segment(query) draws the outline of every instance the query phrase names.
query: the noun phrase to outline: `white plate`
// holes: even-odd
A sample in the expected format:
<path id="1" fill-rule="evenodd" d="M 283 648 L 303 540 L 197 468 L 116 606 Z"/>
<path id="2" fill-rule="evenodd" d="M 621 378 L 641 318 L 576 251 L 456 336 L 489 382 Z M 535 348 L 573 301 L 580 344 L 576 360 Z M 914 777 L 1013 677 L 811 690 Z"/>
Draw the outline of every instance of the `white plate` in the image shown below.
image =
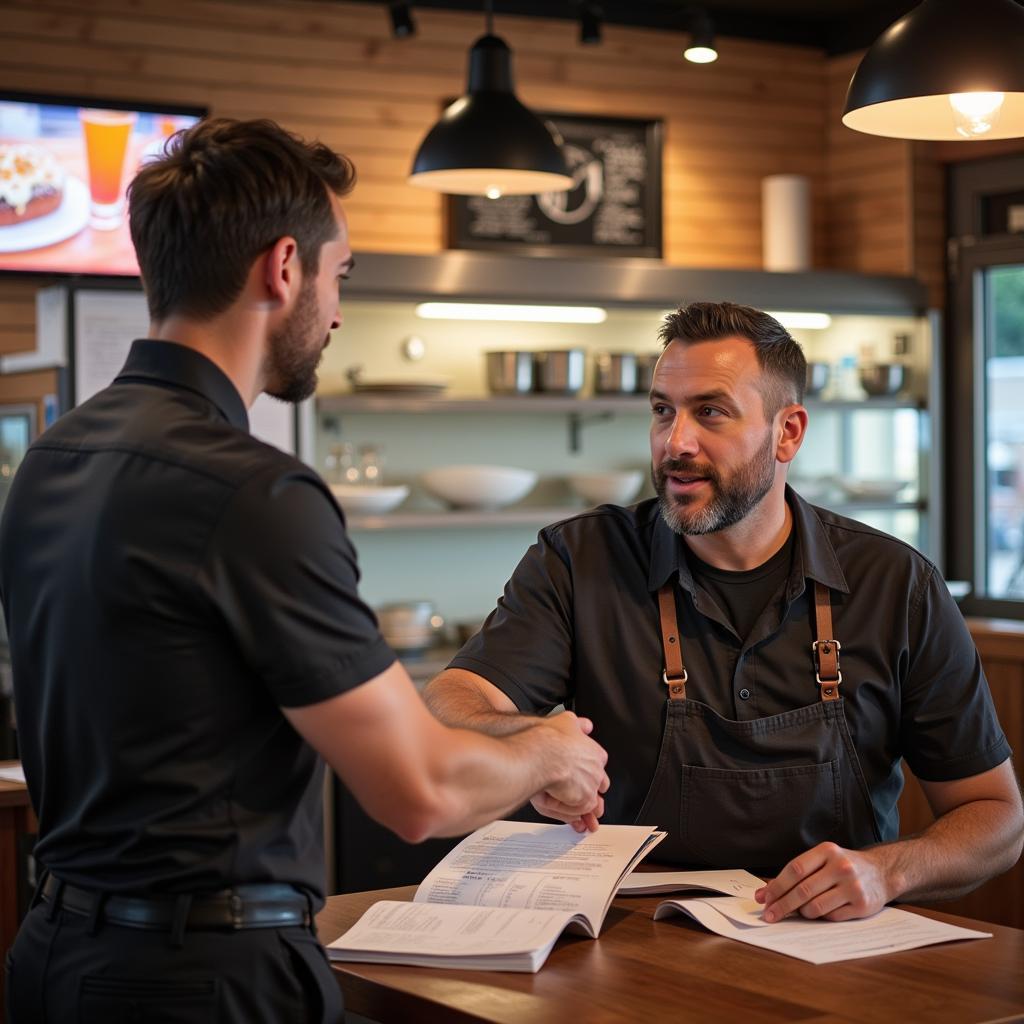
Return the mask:
<path id="1" fill-rule="evenodd" d="M 0 252 L 17 252 L 42 248 L 65 240 L 80 232 L 89 223 L 90 209 L 90 198 L 88 189 L 78 178 L 68 177 L 65 181 L 63 200 L 58 208 L 46 215 L 18 224 L 0 226 Z"/>
<path id="2" fill-rule="evenodd" d="M 410 396 L 433 396 L 442 394 L 448 387 L 447 381 L 440 380 L 380 379 L 374 380 L 356 380 L 352 385 L 353 392 L 359 394 L 400 394 Z"/>

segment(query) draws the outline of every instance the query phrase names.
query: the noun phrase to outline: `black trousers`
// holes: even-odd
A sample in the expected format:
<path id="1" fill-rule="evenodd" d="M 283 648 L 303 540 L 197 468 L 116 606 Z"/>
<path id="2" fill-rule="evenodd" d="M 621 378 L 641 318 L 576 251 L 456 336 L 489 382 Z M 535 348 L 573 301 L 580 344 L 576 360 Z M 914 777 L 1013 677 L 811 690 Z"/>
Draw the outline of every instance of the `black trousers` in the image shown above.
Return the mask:
<path id="1" fill-rule="evenodd" d="M 148 931 L 102 923 L 95 934 L 89 934 L 89 918 L 61 909 L 49 920 L 49 904 L 42 903 L 29 910 L 7 959 L 7 1024 L 310 1024 L 339 1024 L 343 1019 L 341 993 L 320 943 L 310 930 L 301 926 L 231 931 L 186 931 L 181 948 L 170 945 L 168 932 Z"/>

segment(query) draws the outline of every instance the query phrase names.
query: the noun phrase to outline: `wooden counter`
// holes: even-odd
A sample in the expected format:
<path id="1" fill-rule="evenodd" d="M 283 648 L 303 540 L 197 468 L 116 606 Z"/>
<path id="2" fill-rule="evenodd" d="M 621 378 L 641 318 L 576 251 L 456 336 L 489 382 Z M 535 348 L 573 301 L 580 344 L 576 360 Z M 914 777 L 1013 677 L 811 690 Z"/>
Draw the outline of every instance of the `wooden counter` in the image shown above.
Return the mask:
<path id="1" fill-rule="evenodd" d="M 350 963 L 333 965 L 348 1009 L 381 1022 L 547 1024 L 659 1021 L 688 1022 L 841 1022 L 957 1024 L 1019 1020 L 1024 1013 L 1024 931 L 984 924 L 932 911 L 920 911 L 928 916 L 994 933 L 993 939 L 958 942 L 819 967 L 715 935 L 680 917 L 654 922 L 652 916 L 659 897 L 616 898 L 598 940 L 563 936 L 538 974 L 462 971 Z M 325 945 L 345 930 L 377 899 L 411 899 L 412 887 L 331 897 L 317 921 Z"/>
<path id="2" fill-rule="evenodd" d="M 1011 620 L 968 618 L 967 623 L 979 652 L 999 719 L 1014 754 L 1016 774 L 1020 784 L 1024 767 L 1024 622 Z M 954 901 L 932 905 L 945 911 L 1024 929 L 1024 858 L 1008 872 L 992 880 L 966 896 Z M 917 781 L 905 766 L 907 786 L 900 800 L 901 834 L 910 834 L 920 831 L 934 820 L 924 795 Z"/>
<path id="3" fill-rule="evenodd" d="M 35 833 L 37 825 L 31 806 L 27 788 L 23 783 L 0 780 L 0 962 L 13 942 L 19 923 L 19 895 L 21 860 L 19 848 L 21 836 Z M 0 965 L 0 1021 L 3 1017 L 3 995 L 4 973 Z M 0 766 L 10 766 L 18 762 L 0 761 Z"/>

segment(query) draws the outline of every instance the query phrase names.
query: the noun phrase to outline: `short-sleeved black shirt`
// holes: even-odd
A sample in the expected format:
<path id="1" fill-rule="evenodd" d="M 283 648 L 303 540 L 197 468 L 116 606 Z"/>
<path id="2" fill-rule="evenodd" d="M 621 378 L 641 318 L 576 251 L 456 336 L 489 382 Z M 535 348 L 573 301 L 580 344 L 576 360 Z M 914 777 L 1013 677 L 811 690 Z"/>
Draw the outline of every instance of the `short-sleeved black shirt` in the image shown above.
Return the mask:
<path id="1" fill-rule="evenodd" d="M 675 576 L 683 656 L 689 675 L 687 693 L 729 719 L 746 720 L 769 717 L 819 700 L 812 657 L 813 579 L 831 588 L 835 637 L 841 641 L 842 688 L 850 730 L 867 779 L 880 832 L 888 840 L 898 835 L 897 799 L 902 786 L 901 755 L 922 780 L 950 780 L 978 774 L 1003 762 L 1011 752 L 999 725 L 973 640 L 936 567 L 911 547 L 855 521 L 812 506 L 787 489 L 796 531 L 790 576 L 742 642 L 705 591 L 695 585 L 685 557 L 685 542 L 665 525 L 655 499 L 627 508 L 604 506 L 546 528 L 521 561 L 484 628 L 460 652 L 450 665 L 480 674 L 506 693 L 522 712 L 543 712 L 563 703 L 595 721 L 594 737 L 608 749 L 611 784 L 604 820 L 615 824 L 634 821 L 655 771 L 666 704 L 656 590 Z"/>
<path id="2" fill-rule="evenodd" d="M 320 478 L 299 460 L 249 436 L 245 404 L 228 378 L 208 359 L 183 345 L 138 340 L 115 383 L 63 417 L 32 446 L 15 476 L 0 529 L 0 586 L 10 638 L 20 750 L 40 827 L 36 854 L 43 865 L 70 883 L 109 890 L 202 891 L 251 882 L 284 881 L 321 896 L 323 890 L 322 765 L 279 710 L 332 698 L 378 674 L 394 661 L 371 612 L 357 597 L 358 569 L 339 508 Z"/>

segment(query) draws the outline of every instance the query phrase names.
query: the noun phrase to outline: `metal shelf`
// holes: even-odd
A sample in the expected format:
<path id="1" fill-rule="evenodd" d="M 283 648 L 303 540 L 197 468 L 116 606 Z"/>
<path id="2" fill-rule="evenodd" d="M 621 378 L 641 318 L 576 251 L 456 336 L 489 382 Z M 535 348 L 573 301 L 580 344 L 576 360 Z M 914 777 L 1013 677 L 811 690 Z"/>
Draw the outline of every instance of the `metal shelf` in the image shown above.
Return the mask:
<path id="1" fill-rule="evenodd" d="M 547 526 L 585 510 L 581 506 L 528 507 L 494 510 L 474 510 L 460 509 L 433 511 L 417 511 L 399 512 L 383 515 L 352 515 L 346 517 L 347 527 L 353 531 L 382 531 L 445 530 L 512 527 L 527 526 Z"/>
<path id="2" fill-rule="evenodd" d="M 317 394 L 317 402 L 321 411 L 329 414 L 426 413 L 450 413 L 525 414 L 549 413 L 558 414 L 613 413 L 649 414 L 649 401 L 646 395 L 598 396 L 584 397 L 536 394 L 510 395 L 469 398 L 434 398 L 402 396 L 362 395 L 345 392 Z M 805 403 L 810 409 L 853 411 L 864 409 L 922 409 L 921 399 L 896 395 L 866 398 L 862 400 L 827 400 L 808 398 Z"/>
<path id="3" fill-rule="evenodd" d="M 488 529 L 512 527 L 543 527 L 586 511 L 588 507 L 567 505 L 550 507 L 525 507 L 495 510 L 468 510 L 464 509 L 397 512 L 384 515 L 352 515 L 345 518 L 350 531 L 402 531 L 425 530 Z M 812 503 L 842 514 L 860 511 L 923 511 L 927 504 L 921 500 L 909 501 L 850 501 L 823 503 L 816 501 Z"/>

